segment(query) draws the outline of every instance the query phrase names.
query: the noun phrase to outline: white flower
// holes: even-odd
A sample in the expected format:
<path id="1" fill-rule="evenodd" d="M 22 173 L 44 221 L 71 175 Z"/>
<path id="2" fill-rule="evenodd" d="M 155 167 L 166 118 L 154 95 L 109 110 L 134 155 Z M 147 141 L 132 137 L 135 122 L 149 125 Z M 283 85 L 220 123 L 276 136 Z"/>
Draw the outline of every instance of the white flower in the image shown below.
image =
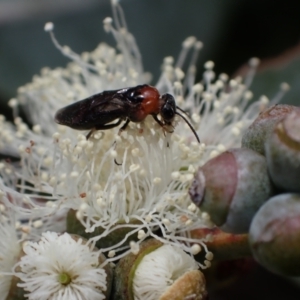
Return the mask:
<path id="1" fill-rule="evenodd" d="M 39 218 L 37 214 L 32 212 L 31 210 L 36 204 L 33 199 L 31 199 L 27 196 L 12 189 L 4 184 L 0 177 L 0 292 L 3 297 L 9 293 L 9 297 L 13 297 L 18 294 L 18 290 L 16 286 L 16 280 L 13 279 L 15 265 L 18 261 L 22 253 L 22 243 L 27 240 L 34 240 L 39 239 L 42 232 L 48 229 L 55 229 L 62 230 L 65 226 L 62 222 L 61 213 L 45 218 Z"/>
<path id="2" fill-rule="evenodd" d="M 47 203 L 38 195 L 32 193 L 29 195 L 24 193 L 25 187 L 19 191 L 15 190 L 20 187 L 15 185 L 18 178 L 15 165 L 10 162 L 0 162 L 0 172 L 3 178 L 0 178 L 0 207 L 2 207 L 5 214 L 9 212 L 9 218 L 13 218 L 17 225 L 17 229 L 20 233 L 18 234 L 22 240 L 36 240 L 40 238 L 42 232 L 50 230 L 60 232 L 64 232 L 66 227 L 65 220 L 66 211 L 63 209 L 57 212 L 56 214 L 48 215 L 51 202 Z M 26 186 L 26 190 L 30 190 L 30 186 Z"/>
<path id="3" fill-rule="evenodd" d="M 66 233 L 61 235 L 53 232 L 47 232 L 42 235 L 40 242 L 29 242 L 25 243 L 23 250 L 25 254 L 17 265 L 21 270 L 15 274 L 23 281 L 18 285 L 28 292 L 26 297 L 33 300 L 53 299 L 57 300 L 62 299 L 105 299 L 105 292 L 107 288 L 107 275 L 104 269 L 99 266 L 99 252 L 94 251 L 80 239 L 76 240 Z"/>
<path id="4" fill-rule="evenodd" d="M 146 300 L 183 299 L 194 296 L 192 299 L 202 299 L 205 293 L 205 282 L 204 277 L 201 272 L 198 271 L 198 266 L 194 259 L 178 248 L 170 245 L 163 245 L 149 254 L 145 255 L 137 267 L 135 271 L 132 283 L 132 288 L 135 300 Z"/>

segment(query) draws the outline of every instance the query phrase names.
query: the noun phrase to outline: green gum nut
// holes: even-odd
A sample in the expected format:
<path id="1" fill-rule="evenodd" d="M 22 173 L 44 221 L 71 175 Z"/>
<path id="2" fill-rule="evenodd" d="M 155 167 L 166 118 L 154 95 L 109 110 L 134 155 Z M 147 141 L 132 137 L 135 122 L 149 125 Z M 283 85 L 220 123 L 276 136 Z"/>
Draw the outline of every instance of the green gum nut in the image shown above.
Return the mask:
<path id="1" fill-rule="evenodd" d="M 249 236 L 249 242 L 254 258 L 263 266 L 272 272 L 282 275 L 291 276 L 300 276 L 300 194 L 282 194 L 272 198 L 262 206 L 253 219 L 250 229 Z"/>
<path id="2" fill-rule="evenodd" d="M 267 162 L 271 178 L 276 186 L 281 189 L 291 192 L 300 192 L 300 111 L 294 111 L 288 115 L 281 121 L 277 124 L 265 145 Z"/>
<path id="3" fill-rule="evenodd" d="M 19 300 L 28 299 L 25 295 L 26 293 L 23 288 L 19 287 L 18 285 L 21 281 L 18 277 L 14 276 L 12 276 L 9 291 L 5 298 L 2 296 L 4 300 L 11 300 L 11 299 L 15 300 Z M 19 255 L 18 260 L 19 261 L 24 254 L 23 250 L 22 249 Z M 20 272 L 20 267 L 18 266 L 15 270 L 16 272 Z"/>
<path id="4" fill-rule="evenodd" d="M 151 239 L 141 244 L 140 251 L 136 254 L 131 253 L 125 257 L 120 260 L 116 267 L 114 271 L 113 292 L 113 300 L 133 300 L 135 299 L 132 286 L 133 285 L 133 281 L 137 267 L 140 262 L 146 254 L 150 253 L 163 245 L 162 243 L 154 239 Z"/>
<path id="5" fill-rule="evenodd" d="M 96 243 L 96 247 L 100 249 L 103 248 L 107 248 L 117 244 L 118 243 L 123 240 L 125 235 L 132 231 L 132 227 L 126 225 L 131 224 L 137 225 L 141 223 L 139 220 L 133 220 L 128 223 L 120 221 L 114 225 L 116 226 L 120 225 L 118 228 L 100 238 Z M 76 215 L 76 210 L 70 209 L 67 215 L 66 226 L 66 231 L 70 234 L 76 234 L 81 236 L 87 239 L 91 239 L 91 238 L 103 235 L 105 229 L 101 227 L 96 227 L 93 232 L 86 232 L 85 228 L 77 218 Z M 137 240 L 137 233 L 131 235 L 130 240 Z M 129 238 L 125 243 L 125 244 L 129 244 Z"/>
<path id="6" fill-rule="evenodd" d="M 259 115 L 250 126 L 247 130 L 243 136 L 242 141 L 242 147 L 248 148 L 253 150 L 263 155 L 265 154 L 265 143 L 266 141 L 272 133 L 277 123 L 283 119 L 287 115 L 294 111 L 299 111 L 300 113 L 300 108 L 294 106 L 282 104 L 277 104 L 279 105 L 274 105 L 259 114 Z"/>
<path id="7" fill-rule="evenodd" d="M 189 191 L 191 199 L 201 210 L 207 212 L 210 216 L 211 220 L 225 232 L 234 233 L 247 233 L 252 219 L 254 215 L 261 205 L 271 197 L 272 193 L 272 186 L 268 174 L 265 157 L 250 149 L 242 148 L 240 149 L 231 149 L 210 160 L 195 173 L 195 177 Z"/>
<path id="8" fill-rule="evenodd" d="M 199 267 L 195 260 L 181 249 L 167 244 L 163 244 L 159 241 L 154 239 L 150 239 L 141 243 L 139 249 L 133 253 L 129 253 L 120 260 L 115 269 L 114 275 L 113 292 L 112 300 L 135 300 L 139 299 L 146 300 L 181 300 L 185 299 L 202 300 L 206 299 L 207 294 L 205 277 L 202 272 L 198 269 Z"/>

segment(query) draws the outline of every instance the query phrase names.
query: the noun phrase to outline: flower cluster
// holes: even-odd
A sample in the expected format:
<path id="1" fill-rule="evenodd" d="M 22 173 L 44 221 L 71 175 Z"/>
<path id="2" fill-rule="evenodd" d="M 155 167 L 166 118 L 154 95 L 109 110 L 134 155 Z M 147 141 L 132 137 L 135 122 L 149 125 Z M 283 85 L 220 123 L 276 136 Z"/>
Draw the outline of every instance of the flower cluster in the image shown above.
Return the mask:
<path id="1" fill-rule="evenodd" d="M 25 240 L 32 240 L 24 246 L 24 253 L 13 274 L 23 281 L 18 285 L 28 292 L 29 299 L 49 299 L 44 293 L 54 294 L 53 299 L 63 299 L 64 295 L 85 295 L 78 285 L 89 285 L 92 274 L 100 276 L 99 283 L 89 290 L 92 296 L 97 291 L 105 291 L 105 275 L 99 268 L 93 268 L 98 254 L 86 254 L 97 246 L 108 258 L 104 264 L 117 261 L 129 253 L 138 254 L 143 241 L 151 237 L 167 246 L 177 260 L 186 262 L 183 271 L 196 269 L 195 261 L 191 257 L 202 250 L 206 252 L 205 259 L 198 264 L 204 268 L 209 267 L 212 256 L 205 243 L 210 237 L 205 235 L 200 239 L 192 237 L 190 232 L 195 229 L 213 227 L 208 214 L 203 212 L 190 201 L 188 190 L 197 168 L 226 149 L 240 146 L 242 134 L 259 112 L 270 103 L 266 97 L 250 104 L 252 95 L 249 89 L 258 61 L 252 58 L 247 77 L 244 81 L 240 78 L 230 80 L 225 73 L 216 78 L 211 61 L 206 63 L 202 82 L 195 83 L 195 62 L 202 44 L 193 37 L 186 39 L 177 63 L 170 56 L 164 60 L 162 74 L 156 86 L 160 93 L 167 92 L 175 96 L 177 106 L 189 114 L 192 125 L 202 141 L 198 143 L 189 127 L 179 118 L 174 121 L 174 133 L 167 133 L 150 117 L 141 123 L 130 123 L 122 134 L 117 127 L 106 131 L 95 131 L 87 141 L 85 134 L 54 123 L 54 113 L 64 106 L 104 90 L 118 89 L 149 82 L 150 76 L 143 71 L 140 54 L 134 39 L 127 29 L 120 8 L 116 2 L 112 1 L 116 28 L 112 24 L 112 18 L 104 19 L 104 29 L 115 37 L 119 51 L 105 44 L 101 44 L 92 52 L 79 55 L 66 46 L 61 46 L 54 36 L 52 23 L 46 24 L 45 29 L 50 35 L 55 46 L 72 61 L 65 69 L 59 68 L 52 70 L 46 68 L 28 84 L 19 88 L 17 97 L 9 102 L 15 114 L 14 124 L 9 124 L 2 115 L 0 121 L 0 153 L 10 158 L 0 163 L 1 191 L 5 196 L 1 202 L 5 211 L 11 209 L 18 219 L 1 225 L 1 234 L 8 234 L 12 227 L 13 246 L 2 247 L 1 256 L 6 257 L 9 267 L 3 266 L 1 273 L 7 272 L 21 255 L 20 244 Z M 86 246 L 66 235 L 54 234 L 63 231 L 79 234 L 89 239 Z M 22 222 L 21 228 L 27 226 L 26 237 L 16 235 L 15 221 Z M 84 281 L 80 281 L 80 269 L 91 269 Z M 30 126 L 19 117 L 19 110 L 25 111 Z M 40 285 L 39 279 L 49 277 L 48 286 Z M 9 286 L 9 279 L 0 284 Z M 189 61 L 188 69 L 182 68 Z M 76 260 L 83 260 L 82 265 Z"/>

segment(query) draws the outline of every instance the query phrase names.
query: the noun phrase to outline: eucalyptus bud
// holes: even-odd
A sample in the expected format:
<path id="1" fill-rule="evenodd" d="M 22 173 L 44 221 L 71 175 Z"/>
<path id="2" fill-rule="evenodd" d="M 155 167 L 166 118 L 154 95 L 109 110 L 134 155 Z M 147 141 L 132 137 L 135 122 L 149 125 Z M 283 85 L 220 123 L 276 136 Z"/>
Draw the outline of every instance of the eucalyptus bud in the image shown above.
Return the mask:
<path id="1" fill-rule="evenodd" d="M 27 297 L 25 297 L 25 293 L 24 289 L 18 286 L 19 282 L 20 284 L 20 279 L 16 276 L 12 276 L 11 279 L 10 286 L 8 292 L 8 293 L 4 299 L 7 300 L 13 299 L 16 300 L 20 300 L 27 299 Z M 21 251 L 17 261 L 24 255 L 23 251 Z M 18 266 L 15 270 L 16 272 L 20 271 L 20 268 Z M 2 283 L 4 287 L 4 282 L 2 282 Z M 2 291 L 3 293 L 3 290 Z"/>
<path id="2" fill-rule="evenodd" d="M 300 192 L 300 110 L 295 110 L 295 111 L 286 116 L 283 120 L 278 123 L 270 137 L 267 141 L 265 146 L 266 152 L 266 156 L 270 175 L 275 185 L 280 188 L 290 192 Z"/>
<path id="3" fill-rule="evenodd" d="M 287 115 L 294 111 L 300 111 L 300 108 L 294 106 L 283 104 L 279 104 L 273 106 L 262 112 L 258 116 L 247 130 L 243 136 L 242 141 L 242 147 L 248 148 L 253 150 L 261 154 L 265 155 L 265 142 L 273 131 L 277 123 L 283 119 Z"/>
<path id="4" fill-rule="evenodd" d="M 179 248 L 171 245 L 165 245 L 155 239 L 151 239 L 141 244 L 139 251 L 134 251 L 121 259 L 115 269 L 114 280 L 114 292 L 113 299 L 124 300 L 133 300 L 137 299 L 150 300 L 174 300 L 191 299 L 196 300 L 205 299 L 206 295 L 205 280 L 204 275 L 198 270 L 198 266 L 194 259 Z"/>
<path id="5" fill-rule="evenodd" d="M 262 206 L 253 219 L 250 229 L 249 236 L 249 240 L 254 258 L 262 265 L 269 270 L 278 274 L 289 276 L 300 276 L 300 194 L 282 194 L 272 198 Z"/>
<path id="6" fill-rule="evenodd" d="M 108 234 L 105 233 L 105 228 L 99 226 L 94 228 L 94 232 L 86 232 L 86 229 L 77 218 L 76 211 L 72 209 L 70 209 L 67 215 L 67 222 L 66 231 L 71 234 L 76 234 L 88 239 L 99 236 L 101 236 L 96 243 L 96 247 L 100 248 L 108 248 L 119 243 L 119 242 L 123 240 L 127 233 L 131 232 L 132 228 L 124 221 L 120 221 L 115 224 L 117 228 Z M 130 220 L 130 224 L 136 225 L 142 223 L 138 220 Z M 137 233 L 131 235 L 131 239 L 138 240 Z M 127 245 L 129 242 L 127 239 Z"/>
<path id="7" fill-rule="evenodd" d="M 268 175 L 265 157 L 250 149 L 243 148 L 241 149 L 231 149 L 210 160 L 195 173 L 195 177 L 189 192 L 192 201 L 204 211 L 209 213 L 211 220 L 225 232 L 236 233 L 247 233 L 253 216 L 260 207 L 272 194 L 272 187 Z"/>

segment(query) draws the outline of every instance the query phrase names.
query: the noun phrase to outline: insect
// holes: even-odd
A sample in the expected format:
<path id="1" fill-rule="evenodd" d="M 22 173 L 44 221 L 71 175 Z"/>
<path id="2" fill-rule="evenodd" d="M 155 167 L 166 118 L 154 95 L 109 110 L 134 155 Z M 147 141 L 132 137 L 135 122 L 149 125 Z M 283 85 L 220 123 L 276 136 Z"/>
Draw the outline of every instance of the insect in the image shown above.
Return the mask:
<path id="1" fill-rule="evenodd" d="M 94 131 L 99 130 L 105 130 L 119 126 L 123 120 L 124 123 L 118 132 L 125 130 L 129 122 L 141 122 L 150 114 L 154 119 L 165 131 L 172 132 L 167 130 L 167 127 L 172 125 L 175 115 L 179 115 L 189 126 L 199 143 L 200 140 L 195 130 L 186 118 L 176 110 L 184 111 L 176 105 L 174 97 L 169 94 L 160 95 L 157 89 L 149 85 L 139 85 L 135 87 L 125 88 L 117 90 L 105 91 L 69 105 L 58 110 L 55 115 L 55 120 L 58 124 L 65 125 L 78 130 L 90 130 L 86 137 L 88 140 Z M 160 120 L 158 117 L 160 114 Z M 114 123 L 110 123 L 116 120 Z"/>

